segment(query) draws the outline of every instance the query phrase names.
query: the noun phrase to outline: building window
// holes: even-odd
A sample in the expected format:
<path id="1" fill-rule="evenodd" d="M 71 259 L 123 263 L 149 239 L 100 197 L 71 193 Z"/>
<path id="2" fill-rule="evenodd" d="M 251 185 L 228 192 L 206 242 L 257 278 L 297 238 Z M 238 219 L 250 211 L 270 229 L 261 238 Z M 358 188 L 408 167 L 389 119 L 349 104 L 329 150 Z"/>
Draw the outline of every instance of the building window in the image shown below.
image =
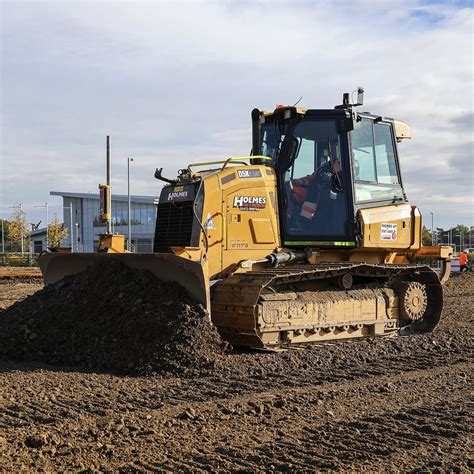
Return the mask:
<path id="1" fill-rule="evenodd" d="M 147 206 L 147 223 L 149 224 L 153 224 L 155 221 L 155 217 L 156 209 L 154 205 L 152 206 Z"/>

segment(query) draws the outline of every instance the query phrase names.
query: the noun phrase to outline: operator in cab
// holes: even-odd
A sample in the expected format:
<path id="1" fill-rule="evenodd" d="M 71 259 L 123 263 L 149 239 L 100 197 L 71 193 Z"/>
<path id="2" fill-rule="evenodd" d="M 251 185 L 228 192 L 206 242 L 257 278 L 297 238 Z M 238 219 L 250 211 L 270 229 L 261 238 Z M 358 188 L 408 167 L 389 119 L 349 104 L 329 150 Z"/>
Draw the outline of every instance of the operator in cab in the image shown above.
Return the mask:
<path id="1" fill-rule="evenodd" d="M 330 227 L 334 212 L 337 212 L 337 192 L 342 190 L 341 174 L 342 166 L 337 154 L 337 143 L 332 142 L 330 152 L 326 149 L 324 153 L 326 162 L 325 160 L 313 173 L 297 178 L 290 178 L 288 185 L 290 192 L 289 198 L 293 205 L 293 214 L 292 219 L 298 221 L 302 228 L 308 232 L 315 233 L 324 230 L 325 227 Z"/>

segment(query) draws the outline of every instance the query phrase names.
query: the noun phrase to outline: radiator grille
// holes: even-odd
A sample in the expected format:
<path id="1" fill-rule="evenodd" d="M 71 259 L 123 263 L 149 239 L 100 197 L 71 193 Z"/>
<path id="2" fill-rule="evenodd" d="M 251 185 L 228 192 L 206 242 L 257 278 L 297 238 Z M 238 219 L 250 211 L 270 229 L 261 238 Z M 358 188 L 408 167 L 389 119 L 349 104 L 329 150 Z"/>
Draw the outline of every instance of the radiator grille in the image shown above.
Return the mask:
<path id="1" fill-rule="evenodd" d="M 178 247 L 191 246 L 193 223 L 194 218 L 193 213 L 193 201 L 183 202 L 170 202 L 160 203 L 158 206 L 154 247 L 154 252 L 163 252 L 167 251 L 169 247 L 174 246 Z"/>

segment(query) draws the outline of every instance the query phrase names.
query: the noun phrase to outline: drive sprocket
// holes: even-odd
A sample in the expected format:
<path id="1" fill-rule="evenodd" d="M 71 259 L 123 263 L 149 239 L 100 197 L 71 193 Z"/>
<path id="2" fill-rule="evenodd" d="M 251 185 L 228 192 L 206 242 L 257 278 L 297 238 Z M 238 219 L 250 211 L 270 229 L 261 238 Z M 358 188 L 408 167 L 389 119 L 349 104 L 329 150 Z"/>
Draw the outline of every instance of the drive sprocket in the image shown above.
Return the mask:
<path id="1" fill-rule="evenodd" d="M 418 282 L 401 282 L 399 289 L 399 306 L 401 319 L 408 321 L 417 321 L 421 319 L 426 311 L 428 299 L 426 290 L 426 286 Z"/>

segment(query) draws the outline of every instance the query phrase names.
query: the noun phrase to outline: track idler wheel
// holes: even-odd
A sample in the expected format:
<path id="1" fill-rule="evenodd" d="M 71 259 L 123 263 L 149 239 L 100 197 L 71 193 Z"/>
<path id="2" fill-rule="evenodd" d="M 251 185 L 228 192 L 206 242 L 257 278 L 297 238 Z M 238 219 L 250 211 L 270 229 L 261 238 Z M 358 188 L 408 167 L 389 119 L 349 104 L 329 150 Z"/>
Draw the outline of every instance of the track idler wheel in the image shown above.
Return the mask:
<path id="1" fill-rule="evenodd" d="M 425 285 L 418 282 L 401 282 L 399 288 L 399 302 L 400 316 L 402 320 L 411 322 L 420 320 L 423 316 L 427 308 L 428 298 Z"/>
<path id="2" fill-rule="evenodd" d="M 346 273 L 337 277 L 337 282 L 338 286 L 342 289 L 347 290 L 351 288 L 353 284 L 353 278 L 351 274 L 350 273 Z"/>

